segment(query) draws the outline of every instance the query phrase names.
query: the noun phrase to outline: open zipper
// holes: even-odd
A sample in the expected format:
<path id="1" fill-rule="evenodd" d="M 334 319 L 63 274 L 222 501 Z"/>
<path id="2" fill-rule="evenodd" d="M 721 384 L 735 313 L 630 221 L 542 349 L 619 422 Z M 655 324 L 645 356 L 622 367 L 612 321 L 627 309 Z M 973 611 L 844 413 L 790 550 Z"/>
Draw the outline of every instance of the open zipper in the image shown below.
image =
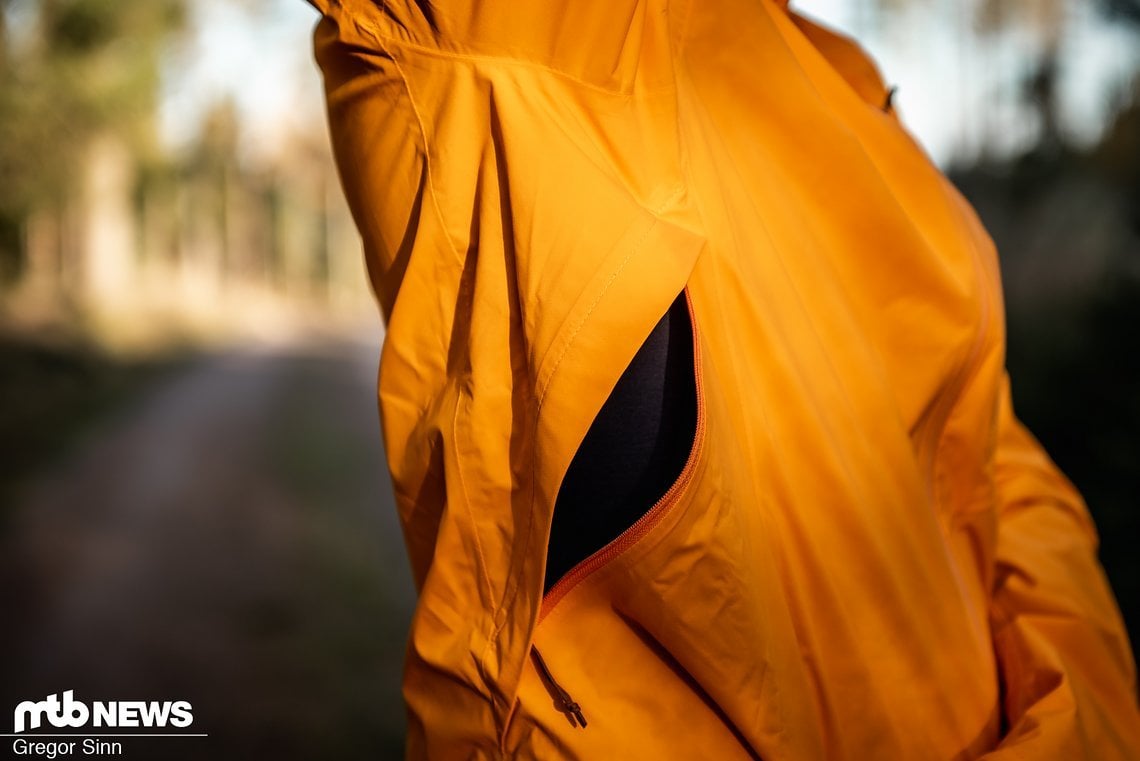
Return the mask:
<path id="1" fill-rule="evenodd" d="M 540 623 L 569 592 L 586 578 L 610 563 L 638 542 L 666 516 L 694 476 L 696 463 L 703 448 L 706 419 L 700 339 L 700 335 L 690 292 L 687 285 L 684 290 L 689 313 L 693 345 L 693 362 L 697 407 L 697 420 L 690 450 L 682 470 L 666 492 L 635 522 L 610 542 L 574 566 L 543 596 L 536 625 Z M 551 689 L 560 709 L 572 717 L 577 726 L 585 728 L 586 722 L 580 706 L 553 676 L 534 643 L 531 647 L 537 667 Z"/>

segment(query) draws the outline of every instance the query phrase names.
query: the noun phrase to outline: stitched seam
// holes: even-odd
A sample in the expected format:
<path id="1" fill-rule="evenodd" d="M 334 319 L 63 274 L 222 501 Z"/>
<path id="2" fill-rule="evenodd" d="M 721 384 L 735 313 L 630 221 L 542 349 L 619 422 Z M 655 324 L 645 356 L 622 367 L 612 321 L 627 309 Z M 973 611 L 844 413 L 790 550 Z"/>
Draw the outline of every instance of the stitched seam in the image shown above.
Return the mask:
<path id="1" fill-rule="evenodd" d="M 655 215 L 652 221 L 608 279 L 566 342 L 536 402 L 534 421 L 531 431 L 532 440 L 537 441 L 541 407 L 547 391 L 555 377 L 562 360 L 578 334 L 588 321 L 596 307 L 612 284 L 624 269 L 634 254 L 640 251 L 650 234 L 661 221 Z M 530 473 L 530 504 L 521 555 L 524 559 L 528 557 L 534 538 L 536 489 L 537 479 L 538 457 L 534 456 Z M 684 186 L 680 186 L 671 196 L 658 206 L 657 213 L 663 210 L 684 193 Z M 509 599 L 504 599 L 502 608 L 509 607 L 518 596 L 520 585 L 516 584 Z M 493 630 L 492 638 L 486 645 L 485 652 L 497 637 L 506 623 L 506 619 Z M 541 606 L 537 606 L 532 613 L 531 622 L 531 640 Z M 504 725 L 503 732 L 508 728 Z"/>
<path id="2" fill-rule="evenodd" d="M 612 284 L 624 269 L 630 259 L 639 251 L 651 232 L 661 221 L 655 217 L 651 223 L 632 246 L 619 265 L 609 277 L 565 342 L 537 399 L 537 409 L 541 410 L 546 394 L 562 362 L 577 336 L 588 321 L 596 307 L 600 302 Z M 681 195 L 684 189 L 680 187 L 658 208 L 666 208 Z"/>
<path id="3" fill-rule="evenodd" d="M 557 369 L 574 339 L 588 320 L 593 311 L 612 283 L 623 270 L 630 259 L 639 250 L 658 222 L 655 218 L 632 247 L 624 259 L 607 280 L 602 289 L 595 299 L 566 342 L 536 403 L 534 419 L 531 435 L 533 441 L 537 441 L 541 409 L 545 394 L 556 374 Z M 538 456 L 533 456 L 530 477 L 531 490 L 525 535 L 521 556 L 525 560 L 529 555 L 534 538 L 536 489 L 537 478 Z M 520 585 L 516 584 L 509 600 L 504 599 L 503 604 L 504 608 L 512 604 L 518 595 Z M 531 637 L 533 638 L 533 629 L 542 606 L 538 606 L 532 613 Z M 493 638 L 497 638 L 506 620 L 493 631 Z"/>
<path id="4" fill-rule="evenodd" d="M 436 194 L 432 158 L 421 113 L 412 94 L 408 78 L 398 59 L 385 43 L 385 38 L 377 33 L 376 28 L 360 19 L 355 22 L 365 31 L 372 35 L 383 51 L 390 59 L 401 81 L 419 131 L 424 153 L 427 175 L 429 195 L 443 234 L 456 261 L 463 261 L 458 249 L 448 232 L 444 217 Z M 498 613 L 477 524 L 460 464 L 461 459 L 456 438 L 461 398 L 457 396 L 452 423 L 452 447 L 457 463 L 457 476 L 476 551 L 478 571 L 486 591 L 488 602 L 492 609 L 492 620 Z M 488 639 L 476 664 L 484 680 L 488 683 L 492 682 L 485 667 L 485 658 L 492 639 Z"/>
<path id="5" fill-rule="evenodd" d="M 395 55 L 383 45 L 383 41 L 377 38 L 384 52 L 391 59 L 403 86 L 418 127 L 423 147 L 428 177 L 428 188 L 436 214 L 444 235 L 457 261 L 462 261 L 457 248 L 447 232 L 445 221 L 436 196 L 432 170 L 433 164 L 422 117 L 412 95 L 410 85 L 403 69 Z M 486 588 L 489 602 L 494 606 L 494 597 L 475 519 L 461 468 L 458 464 L 461 460 L 458 449 L 458 443 L 453 435 L 452 445 L 457 461 L 457 474 L 467 513 L 471 523 L 480 575 Z M 458 431 L 459 401 L 457 397 L 452 425 L 453 433 Z"/>
<path id="6" fill-rule="evenodd" d="M 619 276 L 634 253 L 639 250 L 650 232 L 656 225 L 655 220 L 642 234 L 636 242 L 634 246 L 610 276 L 566 341 L 537 399 L 537 407 L 540 411 L 547 391 L 563 359 L 580 331 L 588 321 L 597 305 L 615 279 Z"/>
<path id="7" fill-rule="evenodd" d="M 427 136 L 424 119 L 412 93 L 408 78 L 398 58 L 385 43 L 385 38 L 377 34 L 372 26 L 359 19 L 354 22 L 364 30 L 371 34 L 380 46 L 383 53 L 389 57 L 401 81 L 418 129 L 424 153 L 427 175 L 427 183 L 432 205 L 444 236 L 457 262 L 462 263 L 463 258 L 449 233 L 436 191 L 433 168 L 434 164 Z"/>
<path id="8" fill-rule="evenodd" d="M 381 44 L 387 53 L 390 45 L 394 45 L 429 56 L 452 61 L 466 61 L 476 63 L 508 64 L 543 71 L 561 77 L 602 94 L 614 96 L 629 96 L 632 91 L 632 86 L 628 89 L 612 89 L 588 81 L 567 72 L 539 62 L 518 58 L 486 54 L 446 51 L 401 39 L 383 33 L 377 26 L 365 19 L 359 18 L 354 21 Z"/>
<path id="9" fill-rule="evenodd" d="M 462 472 L 462 468 L 459 464 L 462 459 L 458 447 L 457 435 L 452 436 L 452 446 L 457 462 L 457 474 L 467 514 L 470 519 L 480 573 L 486 586 L 489 601 L 493 603 L 494 597 L 486 567 L 485 557 L 482 549 L 475 517 L 471 507 L 471 503 Z M 459 427 L 458 422 L 461 398 L 462 394 L 457 394 L 455 409 L 453 414 L 452 429 L 454 433 L 458 434 Z"/>

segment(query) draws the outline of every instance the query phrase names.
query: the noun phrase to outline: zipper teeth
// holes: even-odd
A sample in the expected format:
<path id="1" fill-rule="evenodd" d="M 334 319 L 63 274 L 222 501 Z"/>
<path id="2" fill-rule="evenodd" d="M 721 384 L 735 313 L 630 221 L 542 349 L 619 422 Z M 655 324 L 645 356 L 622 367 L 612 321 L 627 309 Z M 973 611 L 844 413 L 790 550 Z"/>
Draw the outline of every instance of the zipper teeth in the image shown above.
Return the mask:
<path id="1" fill-rule="evenodd" d="M 697 420 L 689 455 L 681 472 L 665 494 L 656 501 L 652 507 L 617 537 L 570 569 L 542 598 L 538 619 L 539 624 L 569 591 L 588 576 L 610 562 L 638 541 L 663 517 L 693 476 L 695 465 L 704 441 L 705 415 L 702 363 L 699 333 L 690 293 L 687 285 L 684 290 L 691 324 L 694 356 L 694 370 L 697 405 Z"/>

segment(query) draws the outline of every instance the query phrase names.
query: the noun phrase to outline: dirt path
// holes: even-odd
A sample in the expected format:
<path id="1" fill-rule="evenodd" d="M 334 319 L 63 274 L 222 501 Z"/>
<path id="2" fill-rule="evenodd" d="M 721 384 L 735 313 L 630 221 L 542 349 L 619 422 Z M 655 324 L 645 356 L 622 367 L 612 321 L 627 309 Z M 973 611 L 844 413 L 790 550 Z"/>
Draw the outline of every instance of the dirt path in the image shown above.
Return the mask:
<path id="1" fill-rule="evenodd" d="M 194 704 L 194 730 L 211 733 L 209 739 L 133 739 L 123 750 L 127 758 L 290 759 L 398 758 L 404 723 L 398 680 L 414 594 L 382 456 L 374 389 L 378 340 L 366 337 L 221 355 L 197 364 L 91 434 L 78 451 L 24 491 L 4 535 L 4 637 L 8 645 L 0 713 L 8 714 L 15 702 L 73 688 L 79 700 L 186 699 Z"/>

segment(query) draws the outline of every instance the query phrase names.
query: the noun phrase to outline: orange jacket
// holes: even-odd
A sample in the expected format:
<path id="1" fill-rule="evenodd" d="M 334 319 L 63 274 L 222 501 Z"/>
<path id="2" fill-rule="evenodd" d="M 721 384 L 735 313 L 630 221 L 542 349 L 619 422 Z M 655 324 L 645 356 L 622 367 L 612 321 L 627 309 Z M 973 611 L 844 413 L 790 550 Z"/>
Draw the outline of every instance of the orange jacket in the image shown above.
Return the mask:
<path id="1" fill-rule="evenodd" d="M 931 162 L 890 109 L 877 68 L 852 41 L 789 10 L 780 0 L 312 0 L 323 14 L 314 41 L 326 82 L 333 145 L 387 327 L 378 381 L 384 441 L 419 597 L 407 650 L 404 689 L 409 714 L 408 759 L 675 759 L 1140 759 L 1134 664 L 1115 602 L 1095 558 L 1096 536 L 1082 499 L 1013 414 L 1004 366 L 1003 307 L 995 248 L 971 208 Z M 542 594 L 545 549 L 559 482 L 594 416 L 647 333 L 683 289 L 693 320 L 699 422 L 688 462 L 669 493 L 621 536 Z"/>

